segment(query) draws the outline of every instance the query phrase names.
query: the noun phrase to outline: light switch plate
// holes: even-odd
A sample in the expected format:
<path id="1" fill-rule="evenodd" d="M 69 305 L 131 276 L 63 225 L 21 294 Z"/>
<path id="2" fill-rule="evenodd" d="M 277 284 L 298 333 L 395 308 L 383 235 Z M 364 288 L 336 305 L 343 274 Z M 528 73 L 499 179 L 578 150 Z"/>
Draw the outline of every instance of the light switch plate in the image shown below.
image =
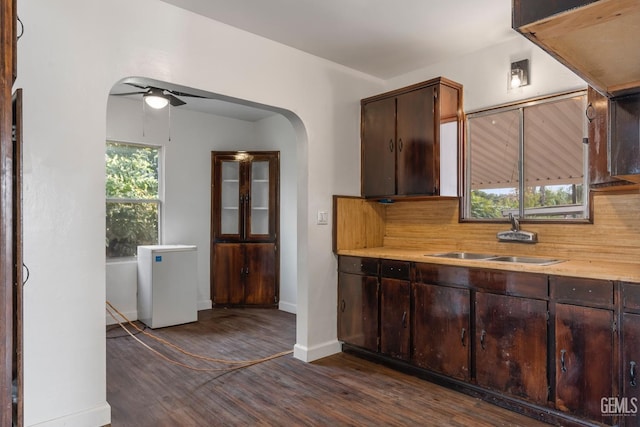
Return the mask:
<path id="1" fill-rule="evenodd" d="M 328 225 L 328 212 L 324 211 L 318 211 L 317 214 L 317 225 Z"/>

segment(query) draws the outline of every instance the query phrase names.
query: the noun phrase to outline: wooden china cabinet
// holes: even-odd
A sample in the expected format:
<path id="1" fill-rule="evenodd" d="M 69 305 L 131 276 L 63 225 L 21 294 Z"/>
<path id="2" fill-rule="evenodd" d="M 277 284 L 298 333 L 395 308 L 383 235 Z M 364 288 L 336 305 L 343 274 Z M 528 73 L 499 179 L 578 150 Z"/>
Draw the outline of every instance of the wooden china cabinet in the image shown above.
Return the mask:
<path id="1" fill-rule="evenodd" d="M 22 96 L 20 88 L 12 93 L 17 74 L 17 0 L 0 0 L 0 173 L 0 186 L 2 190 L 0 204 L 0 367 L 0 426 L 23 426 L 23 419 L 22 302 L 22 298 L 21 175 Z"/>
<path id="2" fill-rule="evenodd" d="M 214 306 L 277 306 L 279 293 L 279 152 L 239 152 L 212 152 L 212 213 L 211 224 L 212 236 L 211 259 L 211 293 Z"/>

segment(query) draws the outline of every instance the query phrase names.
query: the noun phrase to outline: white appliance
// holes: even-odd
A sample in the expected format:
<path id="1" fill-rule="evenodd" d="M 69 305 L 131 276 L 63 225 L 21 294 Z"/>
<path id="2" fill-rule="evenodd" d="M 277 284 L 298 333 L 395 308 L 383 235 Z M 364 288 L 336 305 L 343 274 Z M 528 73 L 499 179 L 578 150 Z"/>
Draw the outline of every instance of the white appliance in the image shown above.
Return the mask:
<path id="1" fill-rule="evenodd" d="M 151 328 L 158 328 L 197 321 L 197 247 L 192 245 L 153 245 L 151 246 L 138 246 L 137 251 L 138 289 L 137 307 L 139 320 Z"/>

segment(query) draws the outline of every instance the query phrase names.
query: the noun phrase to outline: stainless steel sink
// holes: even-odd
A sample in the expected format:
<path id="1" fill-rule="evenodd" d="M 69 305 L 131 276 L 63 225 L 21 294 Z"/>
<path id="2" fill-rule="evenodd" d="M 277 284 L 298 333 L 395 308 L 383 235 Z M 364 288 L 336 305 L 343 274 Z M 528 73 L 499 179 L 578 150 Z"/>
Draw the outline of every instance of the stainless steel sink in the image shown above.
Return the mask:
<path id="1" fill-rule="evenodd" d="M 564 260 L 555 259 L 551 258 L 529 257 L 525 256 L 496 256 L 485 260 L 489 261 L 519 263 L 531 264 L 540 265 L 547 265 L 564 262 Z"/>
<path id="2" fill-rule="evenodd" d="M 446 252 L 448 253 L 430 254 L 425 256 L 429 256 L 454 259 L 482 260 L 496 257 L 496 254 L 486 254 L 466 252 Z"/>
<path id="3" fill-rule="evenodd" d="M 487 254 L 468 252 L 449 252 L 445 253 L 429 254 L 425 255 L 426 256 L 438 257 L 442 258 L 455 259 L 478 260 L 485 261 L 516 263 L 539 265 L 547 265 L 564 262 L 564 260 L 549 258 L 538 257 L 518 256 L 501 256 L 493 254 Z"/>

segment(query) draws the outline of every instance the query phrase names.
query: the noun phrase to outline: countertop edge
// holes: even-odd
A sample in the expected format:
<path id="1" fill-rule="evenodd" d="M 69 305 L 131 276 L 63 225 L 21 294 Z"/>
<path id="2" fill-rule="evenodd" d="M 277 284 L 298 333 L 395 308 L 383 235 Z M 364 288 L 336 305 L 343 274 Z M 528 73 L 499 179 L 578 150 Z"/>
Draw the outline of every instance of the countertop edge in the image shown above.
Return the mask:
<path id="1" fill-rule="evenodd" d="M 442 258 L 430 256 L 436 253 L 449 252 L 445 250 L 423 250 L 383 247 L 339 250 L 336 255 L 354 256 L 387 259 L 453 266 L 491 269 L 495 270 L 514 271 L 573 277 L 640 283 L 640 263 L 606 263 L 581 260 L 564 260 L 563 262 L 549 265 L 537 265 L 524 263 L 504 262 L 481 260 L 457 259 Z M 457 248 L 450 251 L 462 251 Z"/>

